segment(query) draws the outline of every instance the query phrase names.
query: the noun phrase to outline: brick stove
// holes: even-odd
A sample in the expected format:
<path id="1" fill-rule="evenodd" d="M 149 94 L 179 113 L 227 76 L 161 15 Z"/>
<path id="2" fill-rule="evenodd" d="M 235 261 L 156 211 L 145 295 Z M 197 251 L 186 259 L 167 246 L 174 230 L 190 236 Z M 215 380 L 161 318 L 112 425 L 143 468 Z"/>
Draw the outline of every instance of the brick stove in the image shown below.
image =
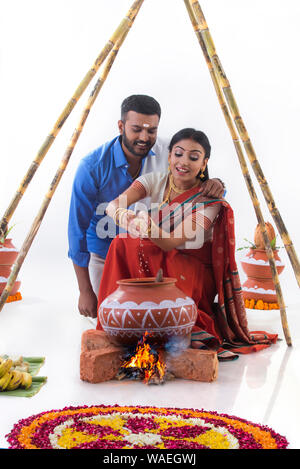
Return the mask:
<path id="1" fill-rule="evenodd" d="M 124 356 L 127 350 L 125 346 L 114 344 L 104 331 L 91 329 L 86 331 L 82 334 L 80 362 L 80 376 L 81 380 L 93 383 L 98 383 L 118 379 L 121 367 L 124 362 Z M 205 350 L 195 349 L 188 347 L 182 350 L 174 352 L 170 352 L 164 348 L 162 351 L 162 358 L 165 365 L 165 372 L 169 377 L 204 382 L 211 382 L 217 379 L 218 373 L 218 363 L 217 352 Z"/>

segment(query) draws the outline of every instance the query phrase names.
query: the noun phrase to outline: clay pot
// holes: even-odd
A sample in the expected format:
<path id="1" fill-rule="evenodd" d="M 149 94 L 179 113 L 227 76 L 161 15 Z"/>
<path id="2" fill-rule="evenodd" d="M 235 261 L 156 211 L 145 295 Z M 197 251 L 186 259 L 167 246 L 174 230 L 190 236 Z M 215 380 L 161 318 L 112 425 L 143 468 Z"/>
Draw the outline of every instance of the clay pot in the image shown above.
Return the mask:
<path id="1" fill-rule="evenodd" d="M 13 244 L 11 239 L 5 239 L 4 244 L 0 243 L 0 295 L 1 295 L 6 285 L 8 278 L 10 275 L 12 266 L 16 259 L 18 255 L 18 251 Z M 9 295 L 15 295 L 19 290 L 21 282 L 17 279 Z"/>
<path id="2" fill-rule="evenodd" d="M 163 278 L 163 282 L 156 282 L 154 277 L 147 278 L 140 278 L 126 279 L 117 281 L 118 288 L 102 302 L 99 308 L 99 320 L 103 329 L 113 342 L 124 345 L 136 344 L 146 331 L 151 332 L 151 341 L 162 344 L 166 342 L 172 337 L 188 341 L 197 317 L 197 307 L 193 300 L 175 286 L 176 278 Z"/>
<path id="3" fill-rule="evenodd" d="M 248 278 L 243 284 L 242 287 L 243 295 L 244 299 L 251 299 L 258 300 L 260 299 L 268 303 L 277 303 L 277 297 L 274 282 L 273 282 L 271 269 L 266 251 L 263 249 L 253 249 L 251 248 L 245 257 L 241 262 L 242 267 Z M 279 276 L 285 267 L 278 254 L 278 250 L 273 250 L 274 257 L 278 274 Z"/>

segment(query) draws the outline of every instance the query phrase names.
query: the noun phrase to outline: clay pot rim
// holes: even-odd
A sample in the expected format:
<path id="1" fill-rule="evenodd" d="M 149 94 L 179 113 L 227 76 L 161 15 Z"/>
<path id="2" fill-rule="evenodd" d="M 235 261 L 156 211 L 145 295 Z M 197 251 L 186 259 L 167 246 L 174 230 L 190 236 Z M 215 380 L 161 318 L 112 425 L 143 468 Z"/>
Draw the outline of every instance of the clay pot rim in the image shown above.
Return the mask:
<path id="1" fill-rule="evenodd" d="M 116 283 L 120 285 L 133 286 L 147 286 L 152 287 L 157 286 L 161 286 L 173 284 L 178 281 L 177 280 L 176 278 L 164 277 L 163 278 L 161 282 L 159 282 L 155 281 L 155 277 L 144 277 L 140 278 L 131 278 L 118 280 Z"/>
<path id="2" fill-rule="evenodd" d="M 250 251 L 259 252 L 265 252 L 266 254 L 266 249 L 254 248 L 250 247 L 249 249 Z M 277 252 L 280 250 L 276 249 L 272 249 L 273 252 Z"/>
<path id="3" fill-rule="evenodd" d="M 0 243 L 0 248 L 5 245 L 6 242 L 8 241 L 12 241 L 12 238 L 5 238 L 4 243 Z"/>

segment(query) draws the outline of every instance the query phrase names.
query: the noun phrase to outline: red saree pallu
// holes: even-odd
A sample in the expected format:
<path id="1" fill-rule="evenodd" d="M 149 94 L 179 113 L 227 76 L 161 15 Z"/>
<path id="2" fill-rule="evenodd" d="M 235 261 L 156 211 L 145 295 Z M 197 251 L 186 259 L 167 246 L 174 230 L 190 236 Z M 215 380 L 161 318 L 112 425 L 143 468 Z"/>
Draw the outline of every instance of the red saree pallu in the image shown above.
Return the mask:
<path id="1" fill-rule="evenodd" d="M 129 235 L 119 235 L 112 242 L 107 255 L 99 290 L 98 305 L 117 288 L 117 280 L 128 278 L 154 277 L 162 267 L 164 277 L 173 277 L 177 279 L 176 286 L 195 301 L 198 308 L 198 316 L 192 332 L 191 343 L 192 348 L 212 348 L 218 351 L 218 360 L 230 360 L 238 358 L 238 354 L 254 352 L 269 346 L 277 340 L 277 334 L 269 334 L 263 331 L 249 332 L 239 276 L 235 259 L 235 241 L 233 212 L 229 204 L 224 200 L 204 199 L 199 193 L 199 189 L 194 188 L 177 197 L 169 204 L 152 216 L 155 223 L 163 228 L 167 223 L 171 230 L 187 216 L 199 209 L 212 204 L 221 204 L 221 208 L 214 225 L 212 241 L 207 242 L 199 249 L 174 249 L 170 251 L 164 251 L 147 238 L 136 238 Z M 97 329 L 102 329 L 98 317 Z"/>

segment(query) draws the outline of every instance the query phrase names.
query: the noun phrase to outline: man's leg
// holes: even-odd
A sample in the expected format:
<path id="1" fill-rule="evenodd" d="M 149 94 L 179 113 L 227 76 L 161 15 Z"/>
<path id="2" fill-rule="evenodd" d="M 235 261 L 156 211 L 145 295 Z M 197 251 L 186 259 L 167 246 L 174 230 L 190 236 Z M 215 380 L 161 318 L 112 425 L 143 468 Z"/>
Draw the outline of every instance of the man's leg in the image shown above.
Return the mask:
<path id="1" fill-rule="evenodd" d="M 99 288 L 102 275 L 105 261 L 105 259 L 101 258 L 98 254 L 92 253 L 91 252 L 89 266 L 89 270 L 90 280 L 94 291 L 97 297 L 98 297 Z"/>
<path id="2" fill-rule="evenodd" d="M 105 260 L 98 255 L 94 253 L 91 253 L 90 257 L 89 266 L 89 271 L 90 279 L 92 286 L 93 290 L 95 293 L 98 298 L 98 296 L 99 288 L 102 275 L 104 266 Z M 96 326 L 97 322 L 97 318 L 93 318 L 89 317 L 90 321 Z"/>

